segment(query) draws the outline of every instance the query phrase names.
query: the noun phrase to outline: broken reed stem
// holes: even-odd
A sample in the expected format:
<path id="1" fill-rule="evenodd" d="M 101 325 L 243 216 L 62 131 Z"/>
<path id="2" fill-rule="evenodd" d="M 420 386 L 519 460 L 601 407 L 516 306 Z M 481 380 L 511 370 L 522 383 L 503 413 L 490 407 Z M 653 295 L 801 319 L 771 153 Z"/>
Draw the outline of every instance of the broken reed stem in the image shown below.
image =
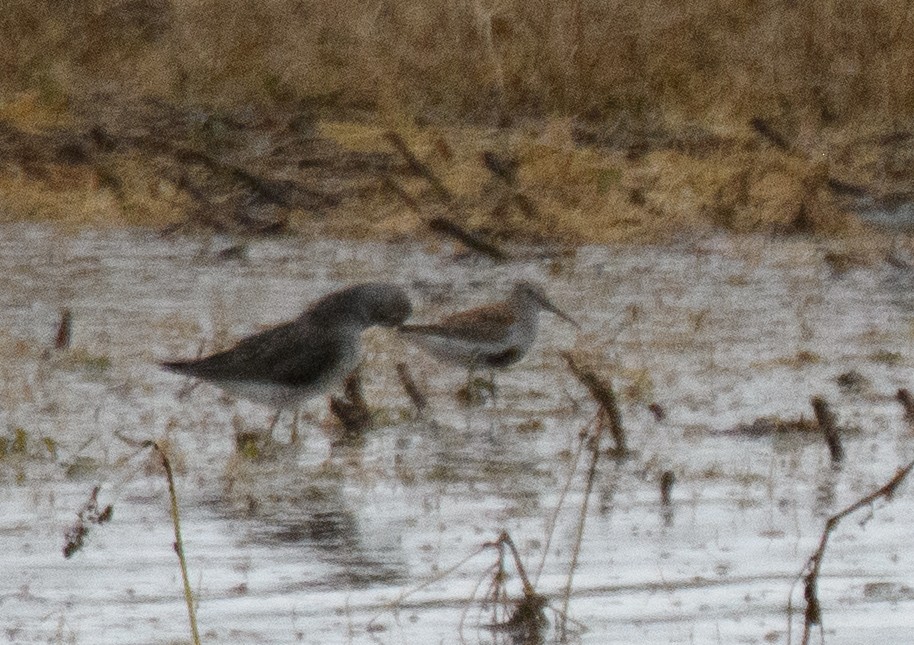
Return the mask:
<path id="1" fill-rule="evenodd" d="M 809 559 L 806 565 L 798 578 L 804 580 L 804 598 L 807 604 L 804 613 L 804 627 L 801 645 L 808 645 L 811 636 L 812 626 L 822 624 L 821 606 L 818 596 L 817 585 L 821 566 L 830 535 L 844 518 L 862 508 L 871 505 L 880 498 L 890 501 L 895 492 L 914 467 L 914 460 L 897 471 L 893 477 L 883 486 L 834 515 L 827 520 L 817 549 Z M 788 639 L 792 631 L 792 606 L 788 604 Z"/>
<path id="2" fill-rule="evenodd" d="M 417 215 L 424 216 L 424 210 L 420 205 L 394 178 L 387 174 L 383 174 L 380 178 L 385 189 L 392 193 L 397 197 L 412 211 Z"/>
<path id="3" fill-rule="evenodd" d="M 505 159 L 490 151 L 485 151 L 481 156 L 482 165 L 497 179 L 501 181 L 509 192 L 510 198 L 518 209 L 530 220 L 540 219 L 540 212 L 534 201 L 517 187 L 517 176 L 518 162 L 513 159 Z"/>
<path id="4" fill-rule="evenodd" d="M 476 598 L 480 588 L 486 580 L 490 580 L 490 589 L 491 587 L 491 581 L 499 574 L 500 560 L 487 569 L 478 579 L 461 613 L 457 630 L 460 644 L 467 642 L 463 635 L 464 631 L 464 627 L 468 613 L 472 606 L 473 600 Z"/>
<path id="5" fill-rule="evenodd" d="M 396 369 L 400 382 L 416 409 L 420 412 L 426 408 L 428 404 L 428 400 L 424 392 L 417 385 L 408 367 L 405 363 L 401 362 L 396 364 Z"/>
<path id="6" fill-rule="evenodd" d="M 820 429 L 822 430 L 829 449 L 833 465 L 839 465 L 844 459 L 844 451 L 837 428 L 835 417 L 828 404 L 822 397 L 817 396 L 812 398 L 811 403 Z"/>
<path id="7" fill-rule="evenodd" d="M 615 443 L 615 452 L 617 456 L 624 456 L 628 451 L 625 433 L 621 416 L 613 389 L 610 383 L 605 382 L 592 371 L 579 365 L 570 352 L 560 352 L 573 374 L 587 389 L 603 410 Z"/>
<path id="8" fill-rule="evenodd" d="M 169 460 L 165 453 L 156 442 L 149 442 L 149 444 L 159 455 L 164 468 L 169 490 L 172 519 L 175 537 L 174 548 L 177 554 L 182 575 L 185 600 L 188 612 L 193 645 L 200 645 L 200 641 L 195 612 L 193 593 L 190 585 L 180 528 L 179 509 L 172 468 Z"/>
<path id="9" fill-rule="evenodd" d="M 628 453 L 625 434 L 620 413 L 614 392 L 610 383 L 605 382 L 592 371 L 579 365 L 570 352 L 561 352 L 572 374 L 589 390 L 592 397 L 598 402 L 600 409 L 592 432 L 586 439 L 588 447 L 591 451 L 591 458 L 586 477 L 586 482 L 567 581 L 563 596 L 563 602 L 561 626 L 559 631 L 563 640 L 567 637 L 567 611 L 571 593 L 573 578 L 580 552 L 588 507 L 601 451 L 600 443 L 605 430 L 609 429 L 615 441 L 615 456 L 622 458 Z"/>

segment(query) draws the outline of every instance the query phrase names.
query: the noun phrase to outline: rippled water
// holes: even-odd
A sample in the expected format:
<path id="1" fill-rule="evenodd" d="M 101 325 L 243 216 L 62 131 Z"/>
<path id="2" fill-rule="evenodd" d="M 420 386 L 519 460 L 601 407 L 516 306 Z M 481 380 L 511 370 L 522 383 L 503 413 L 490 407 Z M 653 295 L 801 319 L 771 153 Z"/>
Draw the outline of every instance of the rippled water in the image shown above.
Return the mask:
<path id="1" fill-rule="evenodd" d="M 155 459 L 114 437 L 166 439 L 174 454 L 186 550 L 203 642 L 407 643 L 510 642 L 485 628 L 492 614 L 480 604 L 496 553 L 479 547 L 508 529 L 540 591 L 560 608 L 584 486 L 583 465 L 573 478 L 546 555 L 547 530 L 594 407 L 557 352 L 571 348 L 614 381 L 634 456 L 599 463 L 569 609 L 575 643 L 785 642 L 790 587 L 817 543 L 825 518 L 884 483 L 912 454 L 912 437 L 893 395 L 912 381 L 910 274 L 879 264 L 836 275 L 814 242 L 716 239 L 679 248 L 584 248 L 571 258 L 530 260 L 497 267 L 418 246 L 283 239 L 253 243 L 244 261 L 220 261 L 200 239 L 163 240 L 148 232 L 91 232 L 75 236 L 24 225 L 0 233 L 0 351 L 3 389 L 0 428 L 8 452 L 0 461 L 1 617 L 8 642 L 185 643 L 189 636 L 164 479 Z M 330 451 L 326 403 L 310 401 L 299 426 L 306 439 L 302 450 L 284 449 L 273 459 L 253 461 L 235 452 L 236 427 L 265 427 L 269 410 L 227 400 L 206 384 L 180 398 L 188 382 L 157 369 L 156 361 L 214 350 L 254 330 L 292 317 L 317 296 L 350 282 L 381 277 L 407 286 L 420 321 L 501 296 L 518 276 L 536 280 L 583 324 L 581 332 L 544 313 L 537 346 L 521 363 L 499 376 L 497 403 L 466 409 L 453 396 L 466 375 L 440 365 L 383 329 L 367 334 L 366 391 L 380 421 L 362 446 Z M 911 494 L 908 486 L 862 526 L 852 517 L 835 533 L 823 566 L 820 591 L 828 643 L 904 642 L 912 626 Z M 845 464 L 835 471 L 819 437 L 743 436 L 730 431 L 761 416 L 809 417 L 814 394 L 825 395 L 848 432 Z M 83 548 L 69 560 L 63 557 L 64 534 L 97 484 L 100 502 L 115 508 L 111 523 L 92 527 Z M 426 418 L 415 419 L 393 369 L 403 359 L 431 394 Z M 64 354 L 47 354 L 61 307 L 73 310 L 73 348 Z M 658 481 L 666 469 L 676 475 L 671 511 L 661 508 Z M 863 386 L 846 393 L 834 379 L 852 369 L 863 375 Z M 667 415 L 659 422 L 646 406 L 655 401 Z M 289 431 L 284 420 L 275 433 L 281 441 Z"/>

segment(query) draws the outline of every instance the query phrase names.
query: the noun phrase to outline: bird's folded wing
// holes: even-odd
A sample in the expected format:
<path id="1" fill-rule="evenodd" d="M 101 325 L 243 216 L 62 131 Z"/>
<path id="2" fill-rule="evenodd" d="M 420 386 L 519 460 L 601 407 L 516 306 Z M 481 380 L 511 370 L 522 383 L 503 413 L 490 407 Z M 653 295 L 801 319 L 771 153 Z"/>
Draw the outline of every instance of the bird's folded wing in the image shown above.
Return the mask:
<path id="1" fill-rule="evenodd" d="M 461 340 L 477 342 L 500 342 L 509 336 L 512 325 L 515 321 L 515 315 L 510 309 L 501 307 L 484 306 L 451 315 L 434 324 L 424 325 L 405 325 L 400 328 L 402 332 L 454 338 Z"/>
<path id="2" fill-rule="evenodd" d="M 289 323 L 260 333 L 242 340 L 232 348 L 195 361 L 163 363 L 163 367 L 182 374 L 217 381 L 247 380 L 279 383 L 293 387 L 306 387 L 316 382 L 341 359 L 341 342 L 333 335 L 318 331 L 302 329 L 300 325 Z"/>

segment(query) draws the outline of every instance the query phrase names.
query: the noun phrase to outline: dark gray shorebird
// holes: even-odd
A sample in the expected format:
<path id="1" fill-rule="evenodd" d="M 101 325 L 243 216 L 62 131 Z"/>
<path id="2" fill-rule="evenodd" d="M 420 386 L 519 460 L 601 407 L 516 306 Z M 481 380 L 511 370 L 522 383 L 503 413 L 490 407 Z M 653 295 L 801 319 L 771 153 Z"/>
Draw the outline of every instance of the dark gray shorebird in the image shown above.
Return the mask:
<path id="1" fill-rule="evenodd" d="M 539 314 L 542 310 L 549 311 L 579 328 L 578 322 L 556 306 L 539 286 L 522 280 L 515 284 L 508 298 L 501 302 L 485 305 L 450 315 L 433 324 L 419 325 L 402 325 L 399 329 L 407 338 L 424 348 L 441 361 L 469 368 L 471 376 L 475 368 L 505 368 L 519 361 L 531 347 L 537 334 Z"/>
<path id="2" fill-rule="evenodd" d="M 395 285 L 383 283 L 367 283 L 348 287 L 320 298 L 294 320 L 245 338 L 231 348 L 197 360 L 167 362 L 160 364 L 167 370 L 206 381 L 234 396 L 275 408 L 278 412 L 270 427 L 271 431 L 283 409 L 295 409 L 303 401 L 331 390 L 341 384 L 359 364 L 361 351 L 361 333 L 367 328 L 378 325 L 391 327 L 400 325 L 411 315 L 412 308 L 409 298 L 403 289 Z"/>

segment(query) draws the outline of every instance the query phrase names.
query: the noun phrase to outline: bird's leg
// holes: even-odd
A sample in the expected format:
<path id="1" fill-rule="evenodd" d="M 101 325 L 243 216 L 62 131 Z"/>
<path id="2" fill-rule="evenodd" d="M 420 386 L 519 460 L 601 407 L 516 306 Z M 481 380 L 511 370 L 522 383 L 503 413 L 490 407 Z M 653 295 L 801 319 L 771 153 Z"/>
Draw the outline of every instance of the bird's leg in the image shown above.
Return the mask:
<path id="1" fill-rule="evenodd" d="M 463 389 L 463 397 L 467 405 L 472 406 L 476 404 L 477 394 L 475 387 L 475 372 L 476 362 L 472 361 L 469 365 L 467 371 L 467 376 L 464 388 Z"/>
<path id="2" fill-rule="evenodd" d="M 183 386 L 178 392 L 176 396 L 178 400 L 182 401 L 189 397 L 192 393 L 199 385 L 202 381 L 193 381 Z"/>
<path id="3" fill-rule="evenodd" d="M 502 425 L 501 410 L 498 399 L 498 391 L 495 382 L 495 369 L 490 367 L 489 374 L 489 379 L 488 386 L 490 395 L 492 400 L 493 414 L 494 425 L 500 428 Z"/>
<path id="4" fill-rule="evenodd" d="M 290 443 L 293 445 L 297 445 L 299 440 L 298 431 L 299 414 L 300 410 L 296 408 L 293 415 L 292 426 L 291 424 Z"/>
<path id="5" fill-rule="evenodd" d="M 497 405 L 497 387 L 495 381 L 496 376 L 494 368 L 490 368 L 488 376 L 488 387 L 493 400 L 493 404 Z"/>
<path id="6" fill-rule="evenodd" d="M 282 410 L 279 410 L 274 416 L 271 422 L 267 431 L 267 437 L 272 439 L 272 434 L 274 429 L 278 422 L 282 414 Z"/>

